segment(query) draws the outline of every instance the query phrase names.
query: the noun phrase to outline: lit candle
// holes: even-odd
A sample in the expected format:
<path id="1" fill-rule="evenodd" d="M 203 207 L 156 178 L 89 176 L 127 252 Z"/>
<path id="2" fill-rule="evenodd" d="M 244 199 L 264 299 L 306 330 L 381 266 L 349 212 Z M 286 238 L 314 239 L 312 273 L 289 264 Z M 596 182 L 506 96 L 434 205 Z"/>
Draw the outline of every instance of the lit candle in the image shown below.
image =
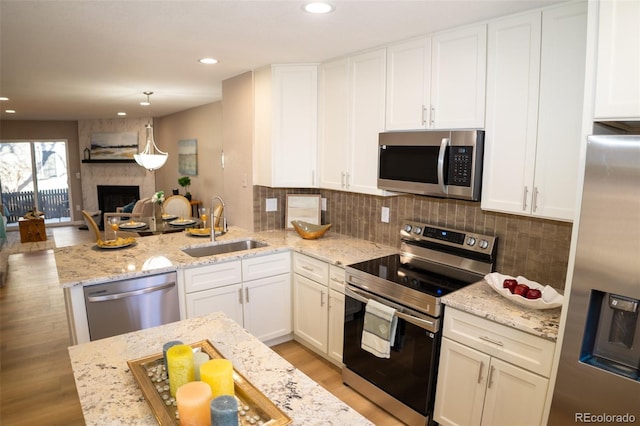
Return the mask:
<path id="1" fill-rule="evenodd" d="M 210 358 L 208 354 L 204 352 L 195 352 L 194 355 L 194 364 L 195 380 L 197 381 L 201 380 L 200 375 L 200 369 L 201 365 L 208 361 Z"/>
<path id="2" fill-rule="evenodd" d="M 235 395 L 234 389 L 233 368 L 231 361 L 224 359 L 214 359 L 201 364 L 200 371 L 201 380 L 209 384 L 212 390 L 213 398 L 223 395 Z"/>
<path id="3" fill-rule="evenodd" d="M 167 358 L 166 354 L 169 348 L 171 348 L 171 347 L 179 344 L 183 344 L 183 342 L 179 341 L 172 341 L 165 343 L 163 346 L 163 358 L 165 369 L 168 373 L 168 369 Z"/>
<path id="4" fill-rule="evenodd" d="M 193 349 L 188 345 L 181 344 L 173 346 L 167 350 L 167 358 L 169 377 L 170 392 L 172 396 L 176 397 L 176 392 L 179 387 L 194 380 L 194 368 Z"/>
<path id="5" fill-rule="evenodd" d="M 212 400 L 210 404 L 211 416 L 210 414 L 211 425 L 216 426 L 238 426 L 238 406 L 235 397 L 228 395 L 222 395 Z"/>
<path id="6" fill-rule="evenodd" d="M 210 405 L 212 398 L 211 387 L 207 384 L 200 381 L 194 381 L 185 384 L 178 388 L 176 395 L 177 405 L 181 426 L 210 426 Z"/>

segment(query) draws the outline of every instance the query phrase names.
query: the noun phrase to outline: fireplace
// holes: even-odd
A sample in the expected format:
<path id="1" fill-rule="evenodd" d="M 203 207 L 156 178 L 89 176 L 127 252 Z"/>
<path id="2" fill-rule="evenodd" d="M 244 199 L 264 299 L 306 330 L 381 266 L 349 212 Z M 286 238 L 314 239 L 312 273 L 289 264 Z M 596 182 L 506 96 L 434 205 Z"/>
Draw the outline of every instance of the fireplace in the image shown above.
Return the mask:
<path id="1" fill-rule="evenodd" d="M 115 212 L 117 207 L 121 207 L 139 199 L 139 186 L 107 185 L 97 185 L 98 203 L 98 208 L 102 213 L 109 212 Z M 99 224 L 102 228 L 103 215 L 101 215 Z"/>

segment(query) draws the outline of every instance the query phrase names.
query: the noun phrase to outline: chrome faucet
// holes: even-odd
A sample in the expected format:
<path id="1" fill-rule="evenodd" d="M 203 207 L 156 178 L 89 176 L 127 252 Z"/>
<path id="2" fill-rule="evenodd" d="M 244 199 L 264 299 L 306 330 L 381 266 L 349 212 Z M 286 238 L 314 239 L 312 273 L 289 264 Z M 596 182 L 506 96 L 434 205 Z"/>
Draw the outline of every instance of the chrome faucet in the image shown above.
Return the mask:
<path id="1" fill-rule="evenodd" d="M 217 218 L 222 221 L 222 229 L 221 233 L 223 234 L 227 232 L 227 223 L 225 211 L 225 204 L 223 200 L 220 196 L 216 196 L 212 199 L 211 208 L 211 219 L 212 217 L 211 226 L 211 240 L 216 242 L 215 235 L 215 230 L 216 216 L 214 215 L 215 211 L 214 208 L 216 199 L 220 201 L 221 208 L 220 212 Z"/>

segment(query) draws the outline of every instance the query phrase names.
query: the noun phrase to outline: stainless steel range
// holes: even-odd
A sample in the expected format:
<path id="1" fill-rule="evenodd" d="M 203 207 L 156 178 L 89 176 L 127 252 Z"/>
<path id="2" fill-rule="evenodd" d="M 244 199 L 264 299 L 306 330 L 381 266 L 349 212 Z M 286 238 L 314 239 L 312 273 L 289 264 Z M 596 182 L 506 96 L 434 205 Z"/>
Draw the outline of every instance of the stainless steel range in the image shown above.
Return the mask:
<path id="1" fill-rule="evenodd" d="M 431 423 L 441 337 L 440 325 L 443 313 L 440 297 L 480 280 L 495 269 L 497 237 L 439 227 L 413 221 L 404 221 L 401 230 L 401 253 L 350 265 L 346 269 L 344 348 L 342 378 L 345 383 L 410 425 L 423 425 Z M 380 358 L 361 348 L 366 303 L 371 299 L 395 309 L 397 320 L 396 334 L 391 346 L 390 358 Z"/>

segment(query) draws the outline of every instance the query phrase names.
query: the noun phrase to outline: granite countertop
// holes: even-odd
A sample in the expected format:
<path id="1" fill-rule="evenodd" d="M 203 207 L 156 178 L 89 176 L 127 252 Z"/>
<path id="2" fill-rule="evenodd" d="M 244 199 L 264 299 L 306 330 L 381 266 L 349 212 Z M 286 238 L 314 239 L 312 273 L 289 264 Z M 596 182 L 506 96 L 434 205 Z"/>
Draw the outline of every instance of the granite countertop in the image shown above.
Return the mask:
<path id="1" fill-rule="evenodd" d="M 558 332 L 561 308 L 543 310 L 529 309 L 513 303 L 494 291 L 485 280 L 483 280 L 463 288 L 441 298 L 442 302 L 446 305 L 514 328 L 556 342 Z"/>
<path id="2" fill-rule="evenodd" d="M 120 249 L 99 249 L 92 243 L 54 249 L 60 287 L 65 288 L 80 285 L 88 285 L 145 275 L 172 271 L 183 268 L 194 267 L 291 250 L 306 254 L 335 265 L 346 265 L 398 252 L 396 248 L 385 246 L 371 242 L 329 232 L 318 240 L 303 240 L 294 230 L 280 230 L 260 232 L 252 232 L 236 227 L 231 227 L 226 234 L 217 238 L 218 242 L 250 238 L 266 242 L 269 246 L 250 250 L 197 258 L 191 257 L 180 250 L 185 247 L 212 244 L 209 238 L 188 236 L 185 232 L 164 234 L 144 237 L 138 237 L 135 245 Z"/>
<path id="3" fill-rule="evenodd" d="M 222 313 L 217 312 L 209 315 L 181 321 L 69 347 L 71 363 L 86 425 L 126 424 L 131 425 L 153 425 L 157 423 L 151 410 L 128 367 L 127 361 L 137 359 L 162 352 L 162 344 L 176 339 L 189 344 L 208 339 L 224 357 L 232 361 L 235 369 L 243 375 L 268 398 L 292 419 L 294 425 L 371 425 L 369 421 L 323 388 Z"/>

